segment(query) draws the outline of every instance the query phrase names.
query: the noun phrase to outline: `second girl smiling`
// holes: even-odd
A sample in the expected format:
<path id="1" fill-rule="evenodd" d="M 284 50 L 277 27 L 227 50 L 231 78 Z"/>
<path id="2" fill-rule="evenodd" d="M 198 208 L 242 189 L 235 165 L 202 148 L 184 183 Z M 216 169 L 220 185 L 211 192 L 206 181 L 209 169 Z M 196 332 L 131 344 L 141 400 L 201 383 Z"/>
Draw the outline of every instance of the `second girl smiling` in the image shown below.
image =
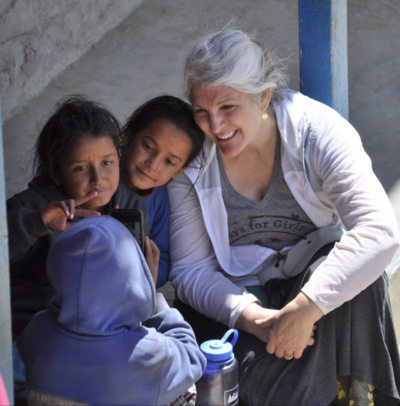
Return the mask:
<path id="1" fill-rule="evenodd" d="M 169 272 L 169 216 L 170 212 L 167 192 L 164 185 L 184 171 L 200 153 L 205 136 L 194 120 L 190 105 L 176 97 L 166 95 L 157 97 L 148 101 L 136 109 L 128 119 L 123 130 L 127 155 L 122 161 L 121 178 L 125 185 L 137 192 L 145 199 L 149 209 L 150 238 L 155 242 L 160 252 L 160 261 L 158 270 L 157 289 L 167 283 Z"/>

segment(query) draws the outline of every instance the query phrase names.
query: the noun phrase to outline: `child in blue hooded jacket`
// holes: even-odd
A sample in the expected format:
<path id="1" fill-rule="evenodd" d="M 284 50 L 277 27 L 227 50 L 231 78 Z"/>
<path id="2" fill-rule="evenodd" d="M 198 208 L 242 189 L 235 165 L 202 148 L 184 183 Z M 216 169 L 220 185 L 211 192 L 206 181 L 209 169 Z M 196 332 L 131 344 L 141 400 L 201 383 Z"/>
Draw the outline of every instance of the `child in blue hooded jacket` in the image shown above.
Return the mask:
<path id="1" fill-rule="evenodd" d="M 49 280 L 56 292 L 45 310 L 35 315 L 20 337 L 17 344 L 27 369 L 28 404 L 71 404 L 71 400 L 78 404 L 117 405 L 165 405 L 187 390 L 189 386 L 200 378 L 207 362 L 198 347 L 193 332 L 177 310 L 169 308 L 161 294 L 156 294 L 151 273 L 137 243 L 126 227 L 110 216 L 99 216 L 82 220 L 61 234 L 55 241 L 50 249 L 47 262 L 47 271 Z"/>

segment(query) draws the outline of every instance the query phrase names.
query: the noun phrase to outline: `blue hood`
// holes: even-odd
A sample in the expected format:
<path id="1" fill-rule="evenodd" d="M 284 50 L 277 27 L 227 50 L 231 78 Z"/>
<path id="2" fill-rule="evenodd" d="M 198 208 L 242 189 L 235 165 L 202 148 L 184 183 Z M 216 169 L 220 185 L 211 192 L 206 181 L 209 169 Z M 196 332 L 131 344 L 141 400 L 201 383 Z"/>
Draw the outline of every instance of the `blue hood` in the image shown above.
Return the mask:
<path id="1" fill-rule="evenodd" d="M 110 216 L 98 216 L 81 220 L 60 235 L 53 244 L 48 254 L 47 267 L 48 278 L 57 293 L 48 305 L 48 309 L 56 313 L 59 326 L 71 333 L 99 336 L 116 334 L 135 326 L 141 321 L 148 319 L 155 312 L 155 294 L 151 274 L 135 240 L 126 227 Z"/>
<path id="2" fill-rule="evenodd" d="M 184 392 L 191 384 L 199 379 L 206 365 L 206 360 L 198 348 L 193 331 L 176 309 L 167 308 L 156 311 L 156 302 L 160 306 L 160 298 L 156 296 L 150 272 L 138 245 L 128 230 L 116 220 L 106 215 L 81 220 L 60 235 L 54 242 L 49 252 L 47 264 L 48 278 L 57 293 L 49 302 L 45 310 L 36 314 L 22 333 L 17 343 L 27 371 L 27 386 L 37 391 L 88 404 L 103 405 L 165 405 Z"/>

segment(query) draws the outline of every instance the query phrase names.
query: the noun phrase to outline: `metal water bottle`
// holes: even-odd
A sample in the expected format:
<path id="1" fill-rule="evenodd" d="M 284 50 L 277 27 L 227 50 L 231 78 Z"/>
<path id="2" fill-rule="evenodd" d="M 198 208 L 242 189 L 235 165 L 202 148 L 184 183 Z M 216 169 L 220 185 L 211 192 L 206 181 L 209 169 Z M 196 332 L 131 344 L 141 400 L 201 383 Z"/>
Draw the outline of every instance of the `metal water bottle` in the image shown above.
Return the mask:
<path id="1" fill-rule="evenodd" d="M 238 330 L 231 329 L 219 340 L 210 340 L 201 344 L 200 348 L 207 359 L 207 366 L 200 380 L 196 382 L 197 395 L 196 400 L 196 405 L 214 405 L 223 406 L 221 405 L 233 406 L 238 404 L 239 397 L 238 374 L 238 363 L 233 354 L 233 348 L 238 338 Z M 233 338 L 231 342 L 226 341 L 233 333 Z"/>

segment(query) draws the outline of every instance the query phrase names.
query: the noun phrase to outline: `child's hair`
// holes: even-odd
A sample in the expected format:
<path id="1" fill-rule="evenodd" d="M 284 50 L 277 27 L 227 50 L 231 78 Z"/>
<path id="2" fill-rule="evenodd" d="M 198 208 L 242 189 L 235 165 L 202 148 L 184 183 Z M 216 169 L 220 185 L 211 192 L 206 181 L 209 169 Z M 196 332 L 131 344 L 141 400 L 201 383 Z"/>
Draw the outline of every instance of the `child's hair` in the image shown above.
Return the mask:
<path id="1" fill-rule="evenodd" d="M 34 153 L 34 171 L 39 180 L 43 182 L 51 180 L 51 174 L 58 170 L 60 158 L 67 148 L 71 146 L 77 139 L 89 136 L 97 138 L 108 136 L 112 139 L 119 155 L 120 155 L 122 146 L 122 134 L 121 127 L 118 121 L 110 111 L 106 107 L 99 103 L 89 100 L 84 95 L 69 95 L 61 99 L 54 107 L 55 112 L 48 120 L 41 131 L 36 142 Z"/>
<path id="2" fill-rule="evenodd" d="M 159 119 L 164 119 L 175 125 L 179 129 L 187 133 L 192 143 L 192 149 L 190 154 L 183 166 L 187 166 L 199 155 L 202 150 L 203 143 L 205 139 L 205 135 L 195 122 L 193 115 L 193 111 L 190 105 L 182 100 L 173 96 L 165 95 L 151 99 L 136 109 L 128 119 L 123 129 L 123 135 L 126 147 L 129 145 L 137 134 L 139 132 L 150 125 L 155 121 Z"/>

